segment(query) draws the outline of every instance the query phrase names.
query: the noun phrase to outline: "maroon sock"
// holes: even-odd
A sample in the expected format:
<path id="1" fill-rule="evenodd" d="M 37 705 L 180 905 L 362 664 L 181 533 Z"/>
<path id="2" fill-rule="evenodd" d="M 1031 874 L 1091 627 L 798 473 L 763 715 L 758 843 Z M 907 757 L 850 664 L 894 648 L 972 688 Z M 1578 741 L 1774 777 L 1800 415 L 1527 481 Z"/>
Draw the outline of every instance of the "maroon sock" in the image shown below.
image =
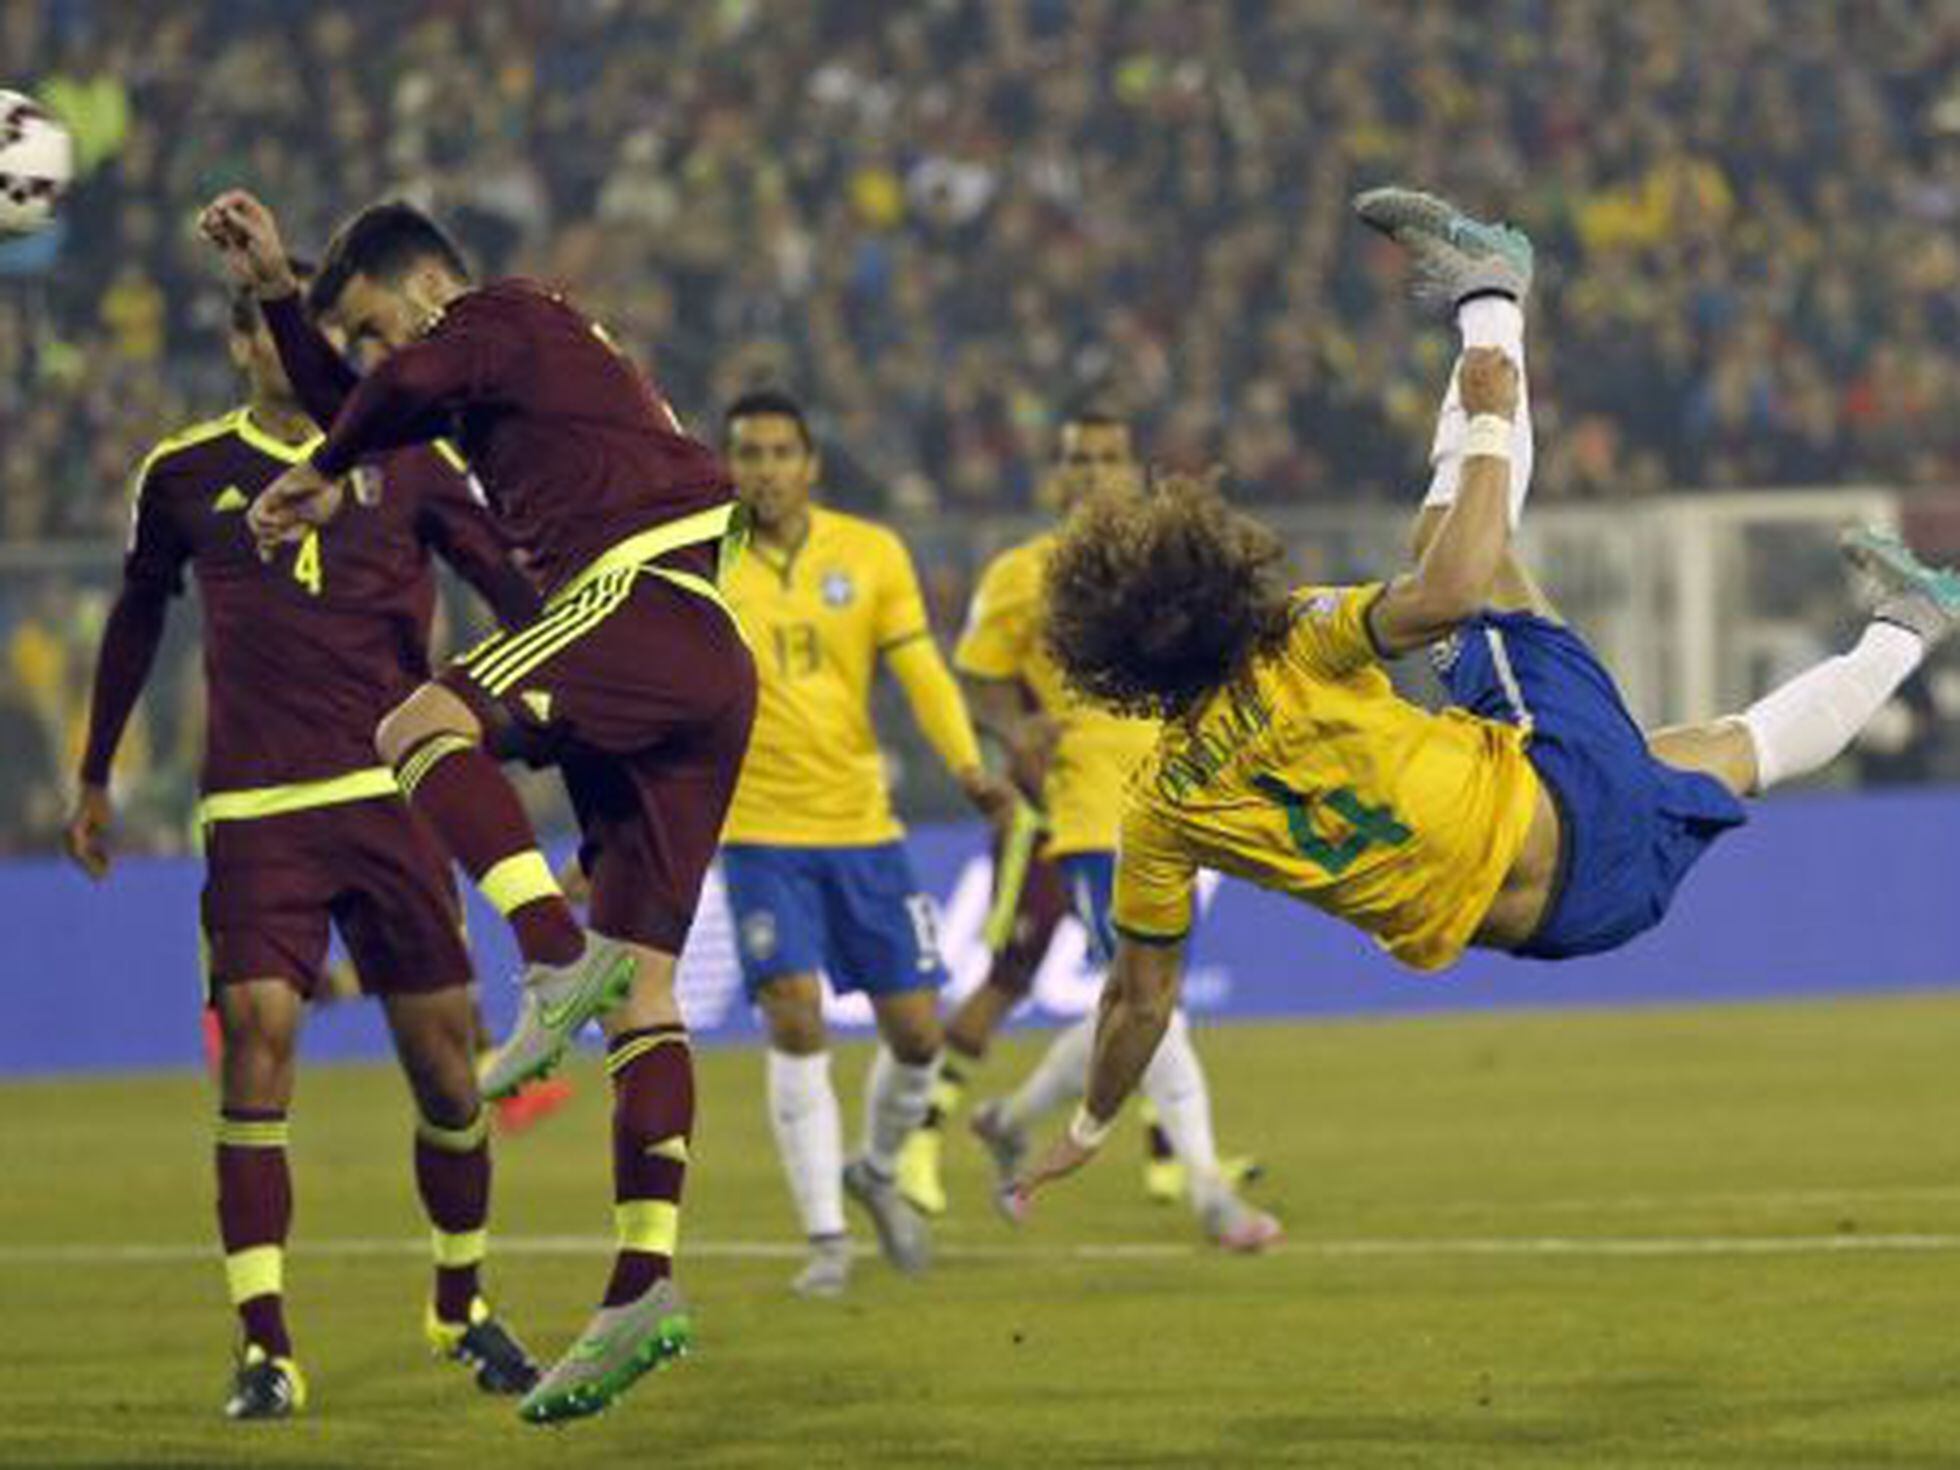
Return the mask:
<path id="1" fill-rule="evenodd" d="M 449 852 L 480 886 L 486 875 L 511 858 L 534 858 L 542 865 L 535 833 L 513 787 L 482 747 L 456 734 L 437 734 L 417 743 L 397 765 L 397 777 L 414 810 L 428 822 Z M 521 953 L 527 964 L 561 965 L 576 959 L 583 950 L 583 933 L 571 908 L 554 886 L 551 892 L 506 908 L 495 892 L 487 893 L 511 924 Z"/>
<path id="2" fill-rule="evenodd" d="M 670 1273 L 694 1111 L 694 1085 L 691 1052 L 684 1027 L 672 1024 L 621 1033 L 609 1042 L 607 1065 L 615 1093 L 613 1125 L 615 1193 L 619 1248 L 603 1304 L 612 1307 L 637 1298 Z"/>
<path id="3" fill-rule="evenodd" d="M 458 1129 L 444 1128 L 424 1120 L 418 1128 L 414 1148 L 415 1172 L 419 1193 L 434 1230 L 435 1268 L 434 1305 L 437 1318 L 447 1323 L 468 1325 L 471 1307 L 479 1291 L 492 1168 L 487 1141 L 487 1115 L 480 1107 L 474 1120 Z"/>
<path id="4" fill-rule="evenodd" d="M 283 1310 L 283 1289 L 252 1291 L 240 1284 L 244 1264 L 265 1258 L 244 1255 L 268 1246 L 282 1253 L 292 1224 L 292 1196 L 286 1149 L 286 1119 L 282 1110 L 226 1109 L 221 1112 L 216 1150 L 217 1211 L 234 1301 L 247 1341 L 274 1357 L 291 1357 L 292 1345 Z"/>

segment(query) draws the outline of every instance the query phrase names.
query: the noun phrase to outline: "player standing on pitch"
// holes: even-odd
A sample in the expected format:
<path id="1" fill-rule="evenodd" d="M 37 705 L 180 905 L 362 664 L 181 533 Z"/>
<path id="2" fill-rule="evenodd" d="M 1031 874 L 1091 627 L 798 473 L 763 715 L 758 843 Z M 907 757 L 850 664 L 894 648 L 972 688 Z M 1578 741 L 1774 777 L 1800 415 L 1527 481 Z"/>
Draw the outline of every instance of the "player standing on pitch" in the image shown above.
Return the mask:
<path id="1" fill-rule="evenodd" d="M 613 1144 L 617 1253 L 600 1308 L 579 1338 L 520 1406 L 532 1423 L 571 1418 L 604 1409 L 642 1374 L 686 1350 L 692 1321 L 671 1272 L 694 1107 L 693 1067 L 673 977 L 748 740 L 756 700 L 755 667 L 716 582 L 739 529 L 730 483 L 710 450 L 687 435 L 653 383 L 560 294 L 521 278 L 474 286 L 457 249 L 430 219 L 402 203 L 364 209 L 335 234 L 310 295 L 316 310 L 381 359 L 352 392 L 321 447 L 267 490 L 253 509 L 252 526 L 268 554 L 342 513 L 349 471 L 386 448 L 453 431 L 485 488 L 498 523 L 524 554 L 547 599 L 543 615 L 524 629 L 483 642 L 401 703 L 381 722 L 376 743 L 410 801 L 511 925 L 526 965 L 519 1023 L 483 1069 L 483 1090 L 494 1098 L 553 1068 L 587 1020 L 603 1021 L 614 1093 Z M 574 917 L 498 760 L 520 754 L 559 763 L 580 822 L 591 885 L 590 933 Z"/>
<path id="2" fill-rule="evenodd" d="M 1363 219 L 1413 252 L 1421 292 L 1449 304 L 1465 344 L 1435 434 L 1435 477 L 1417 528 L 1415 570 L 1374 586 L 1287 591 L 1278 540 L 1206 487 L 1185 482 L 1146 502 L 1099 501 L 1072 521 L 1050 567 L 1051 646 L 1074 686 L 1104 703 L 1165 718 L 1164 736 L 1131 783 L 1115 887 L 1116 964 L 1104 991 L 1089 1093 L 1071 1126 L 1023 1182 L 1030 1190 L 1087 1162 L 1147 1063 L 1174 1007 L 1197 867 L 1206 865 L 1294 896 L 1358 925 L 1413 968 L 1439 970 L 1473 945 L 1549 960 L 1613 949 L 1662 920 L 1678 884 L 1715 839 L 1747 820 L 1741 799 L 1821 768 L 1840 753 L 1960 618 L 1960 575 L 1923 566 L 1894 538 L 1865 530 L 1847 538 L 1847 551 L 1885 590 L 1861 641 L 1727 719 L 1643 735 L 1598 660 L 1558 617 L 1511 553 L 1511 532 L 1528 490 L 1531 455 L 1521 308 L 1531 277 L 1531 244 L 1516 230 L 1479 223 L 1432 196 L 1384 188 L 1356 201 Z M 1380 665 L 1384 659 L 1434 645 L 1452 707 L 1433 715 L 1397 697 Z"/>
<path id="3" fill-rule="evenodd" d="M 998 823 L 1013 809 L 1013 791 L 986 770 L 965 702 L 935 643 L 911 557 L 889 528 L 812 503 L 822 463 L 801 408 L 784 394 L 754 393 L 736 401 L 724 414 L 725 451 L 755 537 L 726 590 L 759 650 L 761 695 L 754 737 L 725 829 L 722 864 L 745 983 L 769 1035 L 767 1090 L 774 1134 L 812 1255 L 792 1286 L 801 1295 L 834 1297 L 846 1290 L 851 1259 L 842 1210 L 846 1190 L 868 1212 L 887 1258 L 902 1271 L 918 1272 L 929 1262 L 928 1227 L 894 1180 L 899 1150 L 927 1114 L 942 1055 L 937 995 L 946 978 L 930 897 L 920 890 L 891 805 L 871 714 L 871 686 L 881 662 L 897 680 L 919 727 L 977 811 Z M 846 1166 L 823 1017 L 821 969 L 837 992 L 860 991 L 870 1000 L 882 1039 L 866 1090 L 863 1143 Z"/>
<path id="4" fill-rule="evenodd" d="M 230 352 L 251 390 L 246 406 L 164 440 L 140 468 L 123 587 L 102 634 L 69 853 L 93 879 L 108 872 L 112 758 L 163 639 L 169 606 L 190 566 L 202 595 L 208 715 L 199 812 L 208 874 L 202 899 L 210 1003 L 222 1026 L 216 1200 L 229 1290 L 244 1340 L 226 1414 L 235 1419 L 285 1418 L 306 1400 L 284 1312 L 284 1258 L 292 1211 L 287 1124 L 304 1003 L 321 987 L 331 927 L 339 929 L 364 988 L 380 998 L 418 1107 L 414 1172 L 432 1227 L 437 1275 L 425 1329 L 435 1351 L 473 1366 L 486 1391 L 525 1392 L 538 1371 L 479 1295 L 492 1165 L 474 1065 L 473 975 L 448 861 L 373 753 L 374 722 L 429 674 L 428 639 L 436 599 L 430 553 L 447 559 L 511 625 L 528 620 L 538 603 L 461 476 L 427 447 L 388 454 L 371 470 L 387 488 L 384 502 L 351 515 L 330 541 L 311 535 L 271 563 L 258 557 L 245 513 L 261 490 L 320 441 L 293 393 L 254 299 L 242 290 L 232 304 Z"/>

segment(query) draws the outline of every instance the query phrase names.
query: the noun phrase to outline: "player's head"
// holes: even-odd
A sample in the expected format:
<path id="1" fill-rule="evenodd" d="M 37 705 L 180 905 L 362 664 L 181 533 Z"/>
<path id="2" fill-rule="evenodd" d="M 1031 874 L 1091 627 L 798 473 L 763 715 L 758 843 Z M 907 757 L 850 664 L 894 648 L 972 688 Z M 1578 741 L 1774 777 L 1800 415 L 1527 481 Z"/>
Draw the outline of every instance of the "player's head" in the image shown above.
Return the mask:
<path id="1" fill-rule="evenodd" d="M 235 366 L 246 379 L 255 402 L 291 402 L 294 396 L 281 359 L 267 327 L 256 298 L 249 288 L 239 287 L 233 290 L 229 311 L 228 351 Z M 296 278 L 303 283 L 316 277 L 315 267 L 308 262 L 293 257 L 288 263 Z"/>
<path id="2" fill-rule="evenodd" d="M 761 529 L 770 530 L 794 519 L 807 507 L 818 477 L 821 461 L 804 413 L 794 398 L 775 390 L 749 392 L 731 403 L 723 417 L 723 448 L 739 496 Z"/>
<path id="3" fill-rule="evenodd" d="M 1133 714 L 1177 719 L 1211 692 L 1243 674 L 1255 656 L 1283 646 L 1291 622 L 1282 544 L 1268 528 L 1228 507 L 1213 482 L 1173 475 L 1149 495 L 1098 494 L 1073 511 L 1047 564 L 1048 648 L 1072 685 L 1093 699 Z"/>
<path id="4" fill-rule="evenodd" d="M 1066 510 L 1095 494 L 1129 492 L 1138 489 L 1142 482 L 1141 467 L 1137 458 L 1131 428 L 1126 419 L 1099 409 L 1083 409 L 1073 412 L 1062 422 L 1051 481 L 1061 509 Z"/>
<path id="5" fill-rule="evenodd" d="M 308 296 L 320 320 L 339 325 L 354 353 L 392 352 L 420 337 L 451 299 L 469 287 L 469 270 L 455 244 L 428 216 L 407 203 L 393 201 L 370 205 L 340 227 L 331 241 Z"/>

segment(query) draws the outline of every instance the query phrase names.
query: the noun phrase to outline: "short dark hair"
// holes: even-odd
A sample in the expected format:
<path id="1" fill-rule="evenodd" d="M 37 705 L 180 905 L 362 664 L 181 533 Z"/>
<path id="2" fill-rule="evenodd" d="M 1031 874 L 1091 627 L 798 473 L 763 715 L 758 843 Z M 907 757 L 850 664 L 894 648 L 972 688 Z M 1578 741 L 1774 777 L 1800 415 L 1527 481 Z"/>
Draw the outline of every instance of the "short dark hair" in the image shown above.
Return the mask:
<path id="1" fill-rule="evenodd" d="M 816 444 L 801 405 L 786 392 L 770 389 L 749 391 L 733 401 L 723 414 L 723 441 L 725 445 L 732 437 L 733 427 L 740 419 L 761 417 L 783 417 L 794 421 L 806 451 L 815 452 Z"/>
<path id="2" fill-rule="evenodd" d="M 1090 699 L 1129 714 L 1175 720 L 1189 713 L 1212 691 L 1244 677 L 1253 658 L 1284 646 L 1293 624 L 1283 545 L 1267 527 L 1227 506 L 1214 481 L 1173 474 L 1160 481 L 1155 494 L 1097 495 L 1073 512 L 1045 568 L 1046 645 L 1070 684 Z"/>
<path id="3" fill-rule="evenodd" d="M 261 318 L 257 298 L 251 288 L 242 285 L 234 288 L 231 296 L 229 314 L 231 331 L 241 336 L 253 334 Z M 288 267 L 302 286 L 316 276 L 316 268 L 311 262 L 295 257 L 288 257 Z"/>
<path id="4" fill-rule="evenodd" d="M 392 283 L 418 264 L 432 260 L 463 280 L 469 280 L 469 269 L 456 245 L 428 216 L 410 204 L 399 200 L 377 203 L 362 210 L 335 231 L 308 296 L 315 312 L 332 310 L 354 275 L 366 276 L 378 282 Z"/>

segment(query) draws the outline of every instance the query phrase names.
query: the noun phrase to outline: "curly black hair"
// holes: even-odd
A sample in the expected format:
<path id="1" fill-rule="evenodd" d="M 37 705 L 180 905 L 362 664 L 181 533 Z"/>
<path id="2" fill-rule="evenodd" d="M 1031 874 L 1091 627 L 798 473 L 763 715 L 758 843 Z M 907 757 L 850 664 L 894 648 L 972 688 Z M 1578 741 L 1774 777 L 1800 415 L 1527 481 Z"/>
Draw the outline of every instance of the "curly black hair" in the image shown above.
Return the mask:
<path id="1" fill-rule="evenodd" d="M 1284 646 L 1291 623 L 1284 546 L 1271 530 L 1229 507 L 1213 481 L 1173 475 L 1157 482 L 1154 493 L 1102 495 L 1083 503 L 1070 517 L 1046 568 L 1047 645 L 1070 685 L 1090 699 L 1129 715 L 1181 719 L 1213 691 L 1242 677 L 1254 658 Z"/>

